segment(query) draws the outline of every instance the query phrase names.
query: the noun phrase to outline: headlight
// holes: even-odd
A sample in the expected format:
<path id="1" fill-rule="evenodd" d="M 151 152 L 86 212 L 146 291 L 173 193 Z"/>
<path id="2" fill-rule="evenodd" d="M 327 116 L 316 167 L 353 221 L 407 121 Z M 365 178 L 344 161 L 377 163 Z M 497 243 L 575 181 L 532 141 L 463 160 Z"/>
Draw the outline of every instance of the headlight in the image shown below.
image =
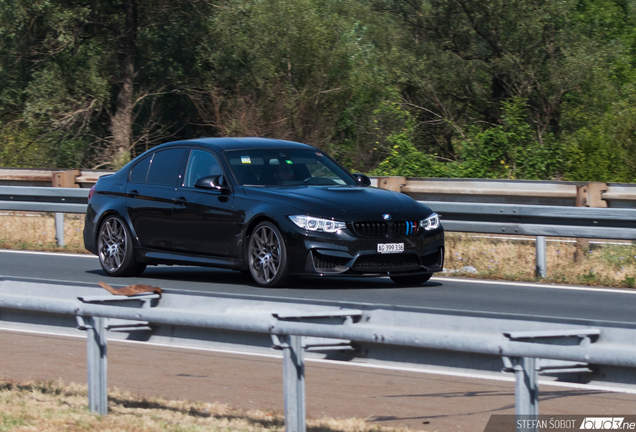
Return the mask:
<path id="1" fill-rule="evenodd" d="M 308 216 L 295 215 L 289 217 L 298 227 L 312 231 L 327 232 L 332 233 L 347 227 L 345 222 L 336 221 Z"/>
<path id="2" fill-rule="evenodd" d="M 424 228 L 426 230 L 432 230 L 436 229 L 440 226 L 439 215 L 435 213 L 432 213 L 429 217 L 424 220 L 420 221 L 420 227 Z"/>

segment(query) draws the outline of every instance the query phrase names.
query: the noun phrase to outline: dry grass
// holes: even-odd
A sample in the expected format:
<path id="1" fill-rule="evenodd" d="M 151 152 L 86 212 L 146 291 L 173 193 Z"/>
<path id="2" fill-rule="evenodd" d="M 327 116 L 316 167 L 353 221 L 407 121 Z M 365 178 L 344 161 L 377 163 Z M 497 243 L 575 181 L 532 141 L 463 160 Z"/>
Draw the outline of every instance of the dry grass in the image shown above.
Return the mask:
<path id="1" fill-rule="evenodd" d="M 534 238 L 530 237 L 520 240 L 512 239 L 520 237 L 500 238 L 489 238 L 463 233 L 447 233 L 446 242 L 446 258 L 445 267 L 450 271 L 445 275 L 493 279 L 523 281 L 538 281 L 535 276 L 536 256 Z M 620 245 L 612 244 L 591 244 L 590 249 L 577 255 L 577 245 L 570 239 L 548 239 L 547 250 L 547 277 L 542 281 L 552 283 L 634 288 L 636 284 L 636 246 L 629 244 Z M 13 249 L 25 249 L 70 252 L 85 252 L 82 235 L 84 220 L 83 215 L 65 215 L 65 247 L 56 246 L 54 219 L 52 214 L 28 213 L 11 213 L 0 215 L 0 248 Z M 474 274 L 458 271 L 469 265 L 478 271 Z"/>
<path id="2" fill-rule="evenodd" d="M 83 244 L 84 215 L 78 215 L 66 214 L 64 231 L 65 247 L 57 247 L 54 216 L 50 213 L 9 212 L 0 214 L 0 248 L 11 249 L 22 249 L 87 253 Z"/>
<path id="3" fill-rule="evenodd" d="M 140 398 L 128 393 L 116 391 L 109 393 L 109 415 L 103 416 L 89 414 L 87 407 L 87 392 L 85 387 L 73 384 L 66 386 L 59 382 L 51 383 L 20 383 L 0 380 L 0 431 L 31 432 L 85 431 L 106 432 L 160 432 L 239 431 L 251 432 L 284 430 L 284 418 L 281 412 L 256 410 L 244 411 L 234 409 L 226 405 L 183 401 L 173 401 L 157 398 Z M 388 428 L 369 424 L 360 419 L 307 419 L 307 430 L 311 432 L 329 432 L 333 431 L 352 432 L 409 432 L 407 428 Z"/>
<path id="4" fill-rule="evenodd" d="M 570 239 L 549 238 L 547 244 L 547 277 L 541 281 L 552 283 L 634 288 L 636 271 L 636 247 L 632 244 L 613 244 L 606 242 L 599 243 L 593 242 L 588 249 L 578 250 L 576 242 Z M 449 271 L 448 275 L 460 274 L 467 277 L 520 281 L 538 281 L 535 275 L 536 263 L 536 251 L 534 238 L 530 237 L 519 240 L 492 238 L 463 233 L 446 233 L 446 259 L 445 266 Z M 478 272 L 474 274 L 462 272 L 461 268 L 472 266 Z"/>

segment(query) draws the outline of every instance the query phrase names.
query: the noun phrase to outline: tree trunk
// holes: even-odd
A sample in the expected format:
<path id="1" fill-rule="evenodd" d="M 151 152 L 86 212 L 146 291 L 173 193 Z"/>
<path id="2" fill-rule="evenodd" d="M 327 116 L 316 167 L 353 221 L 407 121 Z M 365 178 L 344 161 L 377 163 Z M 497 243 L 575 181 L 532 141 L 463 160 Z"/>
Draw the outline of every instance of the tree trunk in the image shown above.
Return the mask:
<path id="1" fill-rule="evenodd" d="M 120 36 L 120 45 L 122 52 L 122 57 L 120 81 L 120 87 L 116 102 L 115 111 L 111 119 L 111 129 L 114 151 L 112 162 L 115 168 L 119 168 L 127 163 L 130 159 L 130 150 L 132 139 L 132 124 L 133 96 L 135 72 L 136 41 L 137 31 L 137 0 L 123 0 L 125 15 L 124 29 Z"/>

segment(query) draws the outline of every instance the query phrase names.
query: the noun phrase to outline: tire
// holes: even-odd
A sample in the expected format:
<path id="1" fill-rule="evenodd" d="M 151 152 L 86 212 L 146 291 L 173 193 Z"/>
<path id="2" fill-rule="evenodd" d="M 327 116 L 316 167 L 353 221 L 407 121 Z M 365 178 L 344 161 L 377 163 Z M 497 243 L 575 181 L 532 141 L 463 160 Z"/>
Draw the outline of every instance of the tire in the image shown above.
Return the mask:
<path id="1" fill-rule="evenodd" d="M 98 233 L 98 254 L 100 263 L 104 271 L 110 276 L 118 277 L 125 276 L 139 276 L 145 269 L 147 265 L 135 262 L 133 248 L 130 231 L 124 222 L 118 216 L 108 216 L 101 224 Z"/>
<path id="2" fill-rule="evenodd" d="M 399 285 L 417 285 L 422 284 L 428 281 L 432 277 L 432 273 L 423 273 L 419 274 L 405 275 L 400 275 L 390 276 L 390 279 L 394 282 Z"/>
<path id="3" fill-rule="evenodd" d="M 276 226 L 270 222 L 265 221 L 258 224 L 250 237 L 248 249 L 248 262 L 250 274 L 255 282 L 262 287 L 280 287 L 286 283 L 288 276 L 288 263 L 286 246 L 283 239 L 282 235 Z"/>

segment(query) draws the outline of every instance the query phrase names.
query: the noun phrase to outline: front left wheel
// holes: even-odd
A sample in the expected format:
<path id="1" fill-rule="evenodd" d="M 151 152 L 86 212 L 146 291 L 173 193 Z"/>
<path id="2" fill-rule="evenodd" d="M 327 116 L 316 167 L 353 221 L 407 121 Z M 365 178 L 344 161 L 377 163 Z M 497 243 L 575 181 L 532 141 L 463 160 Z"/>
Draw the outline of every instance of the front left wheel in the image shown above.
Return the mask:
<path id="1" fill-rule="evenodd" d="M 282 235 L 278 229 L 273 223 L 265 221 L 257 225 L 250 238 L 248 249 L 248 256 L 249 270 L 252 277 L 256 283 L 264 287 L 279 287 L 286 283 L 288 276 L 288 264 L 286 247 Z"/>
<path id="2" fill-rule="evenodd" d="M 145 269 L 147 265 L 135 262 L 131 235 L 124 221 L 117 216 L 109 216 L 101 223 L 98 233 L 98 254 L 100 263 L 105 272 L 110 276 L 136 276 L 142 273 Z"/>

